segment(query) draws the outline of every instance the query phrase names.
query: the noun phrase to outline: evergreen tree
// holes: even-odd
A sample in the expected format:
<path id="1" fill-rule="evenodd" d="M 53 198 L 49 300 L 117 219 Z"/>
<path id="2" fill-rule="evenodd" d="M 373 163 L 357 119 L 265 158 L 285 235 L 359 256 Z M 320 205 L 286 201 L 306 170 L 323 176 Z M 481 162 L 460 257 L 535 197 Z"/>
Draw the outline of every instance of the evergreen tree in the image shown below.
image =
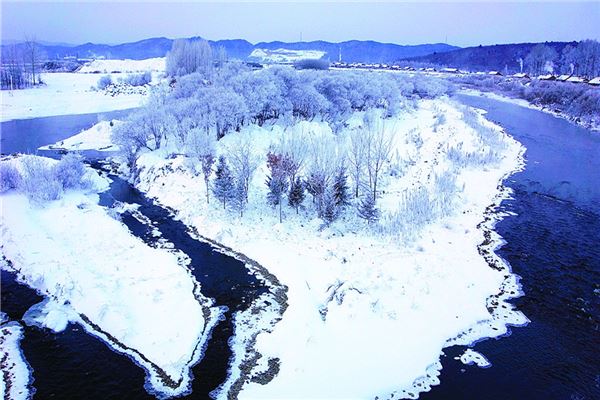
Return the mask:
<path id="1" fill-rule="evenodd" d="M 228 166 L 224 156 L 220 156 L 217 166 L 216 175 L 213 187 L 213 193 L 219 200 L 223 202 L 224 210 L 226 207 L 226 203 L 234 198 L 235 192 L 235 186 L 232 174 Z"/>
<path id="2" fill-rule="evenodd" d="M 327 226 L 333 222 L 337 218 L 338 214 L 338 209 L 336 205 L 335 198 L 333 191 L 328 187 L 323 194 L 322 203 L 322 208 L 321 217 Z"/>
<path id="3" fill-rule="evenodd" d="M 233 195 L 231 203 L 234 210 L 238 211 L 240 213 L 240 217 L 243 217 L 243 213 L 245 209 L 247 202 L 247 197 L 246 199 L 247 193 L 245 187 L 245 183 L 242 181 L 237 181 L 234 188 Z"/>
<path id="4" fill-rule="evenodd" d="M 347 182 L 347 177 L 346 173 L 345 168 L 341 167 L 339 170 L 334 180 L 333 193 L 335 204 L 338 208 L 342 209 L 350 204 L 350 197 L 349 188 Z"/>
<path id="5" fill-rule="evenodd" d="M 322 209 L 322 198 L 325 191 L 327 185 L 326 178 L 323 174 L 317 173 L 311 173 L 306 181 L 306 189 L 313 197 L 313 201 L 317 206 L 317 212 L 319 217 L 321 217 Z"/>
<path id="6" fill-rule="evenodd" d="M 288 185 L 287 179 L 286 175 L 277 170 L 269 176 L 268 175 L 266 183 L 269 189 L 267 196 L 268 203 L 274 206 L 279 206 L 279 216 L 280 224 L 282 221 L 282 198 L 287 189 Z"/>
<path id="7" fill-rule="evenodd" d="M 304 185 L 301 179 L 298 176 L 295 181 L 292 182 L 290 190 L 288 196 L 288 202 L 289 206 L 294 207 L 298 213 L 298 208 L 300 204 L 304 201 L 305 197 L 305 190 Z"/>
<path id="8" fill-rule="evenodd" d="M 360 203 L 358 209 L 358 213 L 359 217 L 365 219 L 369 224 L 378 220 L 380 215 L 379 211 L 376 207 L 375 199 L 369 194 L 364 197 Z"/>

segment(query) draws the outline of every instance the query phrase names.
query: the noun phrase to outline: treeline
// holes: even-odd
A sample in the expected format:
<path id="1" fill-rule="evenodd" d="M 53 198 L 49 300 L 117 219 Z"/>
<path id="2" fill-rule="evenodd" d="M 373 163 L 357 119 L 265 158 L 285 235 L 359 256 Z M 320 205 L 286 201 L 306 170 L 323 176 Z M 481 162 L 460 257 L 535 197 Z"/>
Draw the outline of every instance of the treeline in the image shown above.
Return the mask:
<path id="1" fill-rule="evenodd" d="M 526 100 L 532 104 L 560 112 L 574 120 L 593 127 L 600 125 L 600 90 L 590 85 L 567 82 L 536 80 L 527 81 L 494 76 L 468 75 L 451 78 L 456 83 L 484 91 L 491 91 Z"/>
<path id="2" fill-rule="evenodd" d="M 167 57 L 171 80 L 170 85 L 154 92 L 146 106 L 134 113 L 113 132 L 113 140 L 122 149 L 130 167 L 135 170 L 137 158 L 144 152 L 162 149 L 164 154 L 184 154 L 198 162 L 206 188 L 206 202 L 210 201 L 211 193 L 226 208 L 235 209 L 242 215 L 247 203 L 251 178 L 258 165 L 266 161 L 269 171 L 266 184 L 268 190 L 267 203 L 278 208 L 282 219 L 282 208 L 286 204 L 297 210 L 306 196 L 310 195 L 317 215 L 327 223 L 337 218 L 352 198 L 359 198 L 359 215 L 370 222 L 378 218 L 376 205 L 382 168 L 388 160 L 391 143 L 384 120 L 411 106 L 414 99 L 434 97 L 449 93 L 452 85 L 443 80 L 426 77 L 413 78 L 387 73 L 306 70 L 300 71 L 287 67 L 274 67 L 255 71 L 243 64 L 216 59 L 204 44 L 185 45 L 177 43 Z M 257 158 L 247 137 L 228 147 L 218 157 L 215 143 L 230 133 L 252 124 L 277 123 L 285 128 L 289 128 L 304 120 L 324 122 L 331 128 L 332 137 L 324 136 L 315 137 L 301 131 L 289 137 L 269 152 Z M 365 117 L 359 128 L 348 129 L 347 120 L 355 112 L 363 112 Z"/>
<path id="3" fill-rule="evenodd" d="M 3 90 L 10 90 L 21 89 L 41 83 L 41 73 L 44 62 L 47 58 L 46 54 L 36 42 L 35 39 L 28 39 L 21 45 L 2 46 L 0 73 L 0 88 Z"/>
<path id="4" fill-rule="evenodd" d="M 600 76 L 600 42 L 593 40 L 585 40 L 573 45 L 569 44 L 563 48 L 560 54 L 553 48 L 544 44 L 538 44 L 531 50 L 524 60 L 520 60 L 526 68 L 525 70 L 531 74 L 535 75 L 539 75 L 547 73 L 560 73 L 567 74 L 589 78 Z"/>

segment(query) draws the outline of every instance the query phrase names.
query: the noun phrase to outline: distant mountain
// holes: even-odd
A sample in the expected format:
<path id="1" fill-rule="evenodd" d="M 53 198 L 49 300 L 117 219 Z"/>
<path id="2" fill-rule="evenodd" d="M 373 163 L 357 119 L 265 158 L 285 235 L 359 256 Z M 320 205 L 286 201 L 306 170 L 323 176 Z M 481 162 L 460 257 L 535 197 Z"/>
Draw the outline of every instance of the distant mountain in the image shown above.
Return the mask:
<path id="1" fill-rule="evenodd" d="M 441 53 L 439 52 L 417 57 L 408 57 L 404 60 L 434 64 L 441 66 L 457 68 L 472 71 L 491 71 L 489 70 L 504 71 L 506 69 L 511 73 L 520 71 L 519 58 L 525 59 L 533 47 L 540 43 L 521 43 L 517 44 L 506 44 L 463 48 Z M 576 46 L 577 42 L 544 42 L 545 45 L 551 47 L 560 55 L 564 47 L 569 44 Z"/>
<path id="2" fill-rule="evenodd" d="M 221 46 L 225 48 L 229 57 L 246 60 L 255 49 L 275 50 L 279 49 L 296 50 L 315 50 L 325 52 L 324 57 L 337 62 L 341 50 L 342 60 L 346 62 L 366 62 L 391 63 L 402 58 L 419 56 L 456 49 L 457 47 L 444 44 L 429 44 L 408 46 L 370 41 L 348 41 L 340 43 L 334 43 L 323 41 L 286 43 L 287 42 L 262 42 L 254 45 L 244 39 L 209 41 L 212 46 L 217 47 Z M 147 39 L 131 43 L 112 45 L 87 43 L 79 45 L 47 44 L 40 43 L 50 59 L 59 59 L 69 56 L 81 58 L 93 58 L 104 57 L 108 59 L 142 59 L 165 56 L 171 47 L 173 39 L 161 37 Z M 199 38 L 195 36 L 192 40 Z"/>

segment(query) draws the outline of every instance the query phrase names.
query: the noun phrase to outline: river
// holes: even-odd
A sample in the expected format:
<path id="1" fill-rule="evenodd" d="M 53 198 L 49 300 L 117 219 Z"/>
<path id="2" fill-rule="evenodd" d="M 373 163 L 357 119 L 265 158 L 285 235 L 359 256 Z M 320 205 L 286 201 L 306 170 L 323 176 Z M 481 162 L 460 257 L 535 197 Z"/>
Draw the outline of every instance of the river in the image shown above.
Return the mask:
<path id="1" fill-rule="evenodd" d="M 479 342 L 473 348 L 488 357 L 493 367 L 484 369 L 463 365 L 452 359 L 464 349 L 458 348 L 446 349 L 442 362 L 441 385 L 422 395 L 422 399 L 558 399 L 585 400 L 600 399 L 600 252 L 600 133 L 590 131 L 547 113 L 496 100 L 460 94 L 456 100 L 487 111 L 487 118 L 497 123 L 527 148 L 525 155 L 526 165 L 524 170 L 511 176 L 504 184 L 514 190 L 513 199 L 502 202 L 501 210 L 516 214 L 505 218 L 497 224 L 496 230 L 507 242 L 497 253 L 509 262 L 514 273 L 521 276 L 524 295 L 513 302 L 532 322 L 525 327 L 513 328 L 510 337 Z"/>
<path id="2" fill-rule="evenodd" d="M 600 135 L 546 113 L 495 100 L 459 94 L 456 99 L 466 104 L 486 110 L 488 118 L 498 123 L 527 148 L 525 169 L 509 178 L 505 184 L 513 190 L 513 199 L 502 202 L 501 211 L 511 212 L 495 228 L 507 243 L 497 252 L 511 264 L 514 272 L 522 277 L 524 296 L 513 301 L 531 321 L 530 325 L 513 329 L 510 336 L 496 340 L 483 340 L 473 347 L 488 358 L 493 367 L 485 369 L 464 365 L 453 359 L 465 349 L 457 346 L 443 350 L 441 384 L 421 395 L 421 399 L 600 399 L 600 364 L 598 357 L 600 336 Z M 23 350 L 34 371 L 37 398 L 150 398 L 143 388 L 144 372 L 126 358 L 111 351 L 106 345 L 87 335 L 77 326 L 70 325 L 65 333 L 53 334 L 28 326 L 22 344 Z M 226 342 L 231 333 L 231 312 L 243 306 L 267 289 L 245 272 L 243 263 L 220 253 L 190 237 L 183 225 L 121 180 L 116 179 L 103 200 L 108 207 L 113 199 L 140 204 L 140 211 L 154 222 L 165 238 L 190 256 L 196 277 L 201 283 L 204 293 L 230 308 L 227 319 L 217 327 L 203 361 L 194 368 L 193 398 L 203 398 L 224 379 L 229 353 Z M 15 321 L 28 307 L 41 299 L 37 294 L 14 281 L 11 275 L 2 271 L 2 309 Z M 5 141 L 4 133 L 8 123 L 2 123 L 2 150 L 22 151 L 61 140 L 96 122 L 98 117 L 87 116 L 81 127 L 38 131 L 36 142 Z M 126 213 L 123 220 L 133 233 L 149 242 L 153 240 L 148 228 Z M 26 133 L 35 123 L 35 119 L 24 125 L 14 124 L 12 133 Z M 60 127 L 60 121 L 42 118 L 44 124 Z"/>

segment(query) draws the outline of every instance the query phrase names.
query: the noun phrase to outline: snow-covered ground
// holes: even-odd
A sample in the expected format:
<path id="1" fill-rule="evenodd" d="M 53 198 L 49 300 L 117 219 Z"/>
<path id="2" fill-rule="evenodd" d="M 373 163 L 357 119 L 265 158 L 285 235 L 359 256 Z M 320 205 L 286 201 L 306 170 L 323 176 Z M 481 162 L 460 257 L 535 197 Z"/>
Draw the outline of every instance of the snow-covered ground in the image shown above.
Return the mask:
<path id="1" fill-rule="evenodd" d="M 202 200 L 205 189 L 202 178 L 190 170 L 190 162 L 182 156 L 166 159 L 157 153 L 145 153 L 138 161 L 140 172 L 138 187 L 163 204 L 175 209 L 184 222 L 196 228 L 200 234 L 232 248 L 257 261 L 288 287 L 288 308 L 272 332 L 257 335 L 255 348 L 262 356 L 257 367 L 247 376 L 240 398 L 369 398 L 393 394 L 401 398 L 413 398 L 438 382 L 441 350 L 448 345 L 469 344 L 484 337 L 497 337 L 507 332 L 507 325 L 522 325 L 528 320 L 505 300 L 521 293 L 517 277 L 511 274 L 508 265 L 492 252 L 502 241 L 491 230 L 496 220 L 490 213 L 497 204 L 511 193 L 499 186 L 502 180 L 521 166 L 522 146 L 480 116 L 481 124 L 493 129 L 499 138 L 501 159 L 496 163 L 459 169 L 452 211 L 449 216 L 434 219 L 423 227 L 398 235 L 376 233 L 353 215 L 354 210 L 328 228 L 321 229 L 322 222 L 303 210 L 299 216 L 290 208 L 285 209 L 285 221 L 280 224 L 276 212 L 266 205 L 265 164 L 261 165 L 251 185 L 249 206 L 242 218 L 214 204 L 207 206 Z M 436 178 L 453 167 L 446 152 L 461 143 L 464 151 L 476 151 L 482 147 L 476 131 L 461 120 L 461 109 L 446 100 L 428 100 L 385 125 L 394 135 L 392 164 L 388 162 L 382 182 L 382 195 L 378 203 L 384 215 L 395 211 L 403 193 L 421 185 L 431 190 Z M 283 135 L 304 130 L 315 135 L 335 137 L 325 123 L 303 122 L 297 128 L 284 131 L 280 126 L 243 128 L 240 134 L 251 136 L 257 154 L 264 160 L 267 149 Z M 265 386 L 250 379 L 264 373 L 274 357 L 280 359 L 280 370 L 273 380 Z M 244 324 L 240 324 L 231 343 L 238 363 L 244 358 Z M 220 152 L 236 135 L 231 133 L 218 143 Z M 224 389 L 219 396 L 225 398 L 233 393 Z M 310 208 L 310 195 L 304 202 Z"/>
<path id="2" fill-rule="evenodd" d="M 112 96 L 102 91 L 94 90 L 102 74 L 56 73 L 47 73 L 41 75 L 45 85 L 39 87 L 10 91 L 4 90 L 0 91 L 1 100 L 0 121 L 60 115 L 80 114 L 111 111 L 132 108 L 141 106 L 147 95 L 137 92 Z M 128 74 L 111 74 L 114 81 Z"/>
<path id="3" fill-rule="evenodd" d="M 126 73 L 151 71 L 156 72 L 165 72 L 165 57 L 164 57 L 139 60 L 134 60 L 126 59 L 122 60 L 116 59 L 112 59 L 94 60 L 83 65 L 78 71 L 81 73 L 105 73 L 119 72 Z"/>
<path id="4" fill-rule="evenodd" d="M 117 145 L 113 144 L 111 140 L 112 127 L 122 123 L 116 119 L 111 121 L 102 121 L 88 129 L 83 131 L 78 134 L 50 145 L 40 147 L 39 150 L 45 150 L 60 149 L 70 151 L 92 150 L 103 151 L 116 151 L 119 149 Z"/>
<path id="5" fill-rule="evenodd" d="M 473 350 L 469 348 L 465 350 L 465 351 L 458 359 L 466 365 L 472 365 L 474 364 L 482 368 L 487 368 L 491 366 L 491 363 L 480 353 Z"/>
<path id="6" fill-rule="evenodd" d="M 170 395 L 186 392 L 190 383 L 190 367 L 202 357 L 203 346 L 222 310 L 212 306 L 212 301 L 202 296 L 199 285 L 187 267 L 185 257 L 168 249 L 150 247 L 132 235 L 124 224 L 110 216 L 107 210 L 99 205 L 96 190 L 104 190 L 109 183 L 90 169 L 87 174 L 97 188 L 91 194 L 80 191 L 67 191 L 63 198 L 40 206 L 30 203 L 24 195 L 12 190 L 0 196 L 1 207 L 0 226 L 2 230 L 2 253 L 8 262 L 2 267 L 12 269 L 30 286 L 47 295 L 48 300 L 31 308 L 23 319 L 28 323 L 43 326 L 56 331 L 64 330 L 68 322 L 80 323 L 89 332 L 105 341 L 117 351 L 127 354 L 147 370 L 148 390 Z M 13 162 L 20 168 L 22 157 L 2 162 Z"/>
<path id="7" fill-rule="evenodd" d="M 273 50 L 267 49 L 254 49 L 249 57 L 254 58 L 267 63 L 292 63 L 299 60 L 306 59 L 319 59 L 325 55 L 325 52 L 317 50 L 299 50 L 277 49 Z"/>
<path id="8" fill-rule="evenodd" d="M 29 386 L 31 381 L 31 376 L 30 371 L 21 351 L 19 343 L 22 337 L 22 333 L 23 329 L 19 323 L 15 322 L 7 322 L 5 314 L 0 312 L 0 365 L 2 372 L 0 379 L 0 398 L 14 400 L 29 399 L 31 395 Z"/>

